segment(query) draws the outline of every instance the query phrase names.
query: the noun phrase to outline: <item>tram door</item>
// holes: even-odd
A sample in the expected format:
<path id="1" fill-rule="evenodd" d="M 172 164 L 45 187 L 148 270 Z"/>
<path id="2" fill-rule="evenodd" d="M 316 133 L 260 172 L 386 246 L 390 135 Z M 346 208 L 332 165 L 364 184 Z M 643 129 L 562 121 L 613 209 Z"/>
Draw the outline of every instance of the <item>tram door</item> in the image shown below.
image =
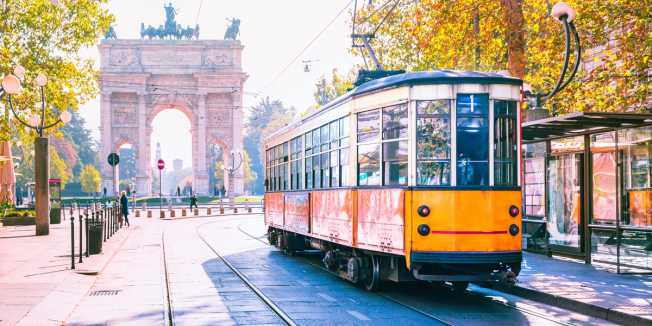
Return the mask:
<path id="1" fill-rule="evenodd" d="M 548 172 L 547 207 L 548 214 L 547 229 L 549 236 L 549 243 L 553 251 L 560 251 L 571 254 L 583 254 L 582 250 L 583 202 L 582 197 L 584 192 L 583 185 L 583 165 L 585 157 L 582 153 L 563 153 L 565 154 L 552 155 L 548 157 Z"/>

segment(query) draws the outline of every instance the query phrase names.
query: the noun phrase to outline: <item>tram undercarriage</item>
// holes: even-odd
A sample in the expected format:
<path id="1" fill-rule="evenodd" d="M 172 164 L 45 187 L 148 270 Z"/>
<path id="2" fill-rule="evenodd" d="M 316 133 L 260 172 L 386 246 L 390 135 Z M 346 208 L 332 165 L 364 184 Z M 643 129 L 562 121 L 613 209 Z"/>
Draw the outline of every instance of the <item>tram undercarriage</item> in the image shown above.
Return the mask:
<path id="1" fill-rule="evenodd" d="M 411 269 L 407 269 L 404 256 L 372 251 L 344 246 L 328 241 L 270 227 L 267 234 L 269 243 L 291 255 L 295 252 L 316 249 L 323 253 L 322 263 L 327 270 L 343 279 L 362 286 L 368 291 L 377 291 L 383 281 L 402 282 L 417 282 L 422 281 L 440 284 L 448 283 L 457 291 L 464 291 L 470 282 L 499 283 L 513 286 L 520 271 L 520 254 L 517 262 L 490 262 L 479 264 L 418 262 L 411 264 Z"/>

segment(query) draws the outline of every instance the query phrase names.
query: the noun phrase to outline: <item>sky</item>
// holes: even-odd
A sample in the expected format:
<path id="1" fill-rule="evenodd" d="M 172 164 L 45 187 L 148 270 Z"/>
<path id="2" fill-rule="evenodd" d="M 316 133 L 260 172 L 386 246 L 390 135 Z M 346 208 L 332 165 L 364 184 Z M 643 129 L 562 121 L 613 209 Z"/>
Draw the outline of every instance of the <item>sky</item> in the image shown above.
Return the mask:
<path id="1" fill-rule="evenodd" d="M 350 54 L 350 27 L 348 22 L 353 4 L 352 0 L 236 0 L 223 1 L 217 0 L 177 0 L 171 2 L 177 10 L 177 22 L 184 26 L 200 24 L 200 39 L 222 39 L 228 23 L 227 18 L 236 17 L 241 19 L 240 34 L 239 38 L 244 46 L 243 55 L 243 69 L 249 76 L 244 87 L 245 94 L 244 101 L 245 108 L 259 102 L 261 98 L 266 96 L 302 110 L 313 104 L 314 85 L 321 75 L 329 76 L 334 67 L 343 73 L 362 61 Z M 109 8 L 116 18 L 114 25 L 118 39 L 139 39 L 140 23 L 157 26 L 165 22 L 164 4 L 170 1 L 150 0 L 110 0 Z M 168 110 L 161 113 L 153 122 L 152 151 L 157 141 L 161 142 L 163 158 L 170 162 L 177 157 L 184 160 L 184 166 L 191 166 L 191 156 L 189 123 L 183 122 L 183 128 L 179 128 L 178 119 L 187 119 L 177 112 Z M 80 113 L 85 119 L 95 138 L 99 141 L 99 99 L 95 99 L 81 108 Z M 346 5 L 350 6 L 321 35 L 283 74 L 279 73 L 329 24 Z M 99 55 L 96 47 L 85 51 L 84 55 L 99 60 Z M 304 72 L 303 60 L 313 60 L 310 73 Z"/>

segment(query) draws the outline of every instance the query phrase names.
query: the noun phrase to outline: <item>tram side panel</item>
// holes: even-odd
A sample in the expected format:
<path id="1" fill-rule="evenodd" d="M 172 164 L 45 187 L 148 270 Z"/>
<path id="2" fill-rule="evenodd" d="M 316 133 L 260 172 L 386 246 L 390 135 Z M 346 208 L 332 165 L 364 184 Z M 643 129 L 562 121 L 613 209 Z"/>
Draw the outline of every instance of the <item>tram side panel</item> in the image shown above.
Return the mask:
<path id="1" fill-rule="evenodd" d="M 284 224 L 284 194 L 279 192 L 274 193 L 266 193 L 264 198 L 265 202 L 265 225 L 270 226 L 278 227 L 282 228 Z"/>
<path id="2" fill-rule="evenodd" d="M 404 205 L 405 191 L 401 189 L 362 189 L 358 191 L 358 217 L 357 240 L 357 247 L 364 249 L 381 252 L 385 252 L 400 255 L 404 255 Z"/>
<path id="3" fill-rule="evenodd" d="M 300 234 L 308 235 L 310 231 L 310 220 L 309 216 L 310 208 L 310 196 L 308 192 L 297 192 L 293 193 L 285 193 L 285 208 L 284 229 L 290 231 Z"/>
<path id="4" fill-rule="evenodd" d="M 311 233 L 315 236 L 319 238 L 350 247 L 354 246 L 354 226 L 356 195 L 356 191 L 349 189 L 339 190 L 317 191 L 311 193 L 310 203 L 311 209 L 310 215 Z"/>

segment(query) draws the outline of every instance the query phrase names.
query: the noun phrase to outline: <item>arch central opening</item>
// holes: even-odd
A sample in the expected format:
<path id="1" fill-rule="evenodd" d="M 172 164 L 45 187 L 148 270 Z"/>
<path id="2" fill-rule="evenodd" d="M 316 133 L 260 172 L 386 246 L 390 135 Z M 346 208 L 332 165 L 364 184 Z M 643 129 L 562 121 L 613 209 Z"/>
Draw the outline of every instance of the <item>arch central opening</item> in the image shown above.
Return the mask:
<path id="1" fill-rule="evenodd" d="M 157 195 L 160 190 L 164 196 L 166 195 L 187 195 L 192 192 L 193 172 L 192 168 L 193 164 L 192 127 L 190 118 L 178 108 L 172 107 L 158 112 L 154 117 L 151 124 L 150 153 L 152 172 L 152 192 Z M 159 180 L 159 171 L 157 167 L 157 161 L 162 158 L 165 162 L 165 168 L 161 174 L 161 180 Z"/>

